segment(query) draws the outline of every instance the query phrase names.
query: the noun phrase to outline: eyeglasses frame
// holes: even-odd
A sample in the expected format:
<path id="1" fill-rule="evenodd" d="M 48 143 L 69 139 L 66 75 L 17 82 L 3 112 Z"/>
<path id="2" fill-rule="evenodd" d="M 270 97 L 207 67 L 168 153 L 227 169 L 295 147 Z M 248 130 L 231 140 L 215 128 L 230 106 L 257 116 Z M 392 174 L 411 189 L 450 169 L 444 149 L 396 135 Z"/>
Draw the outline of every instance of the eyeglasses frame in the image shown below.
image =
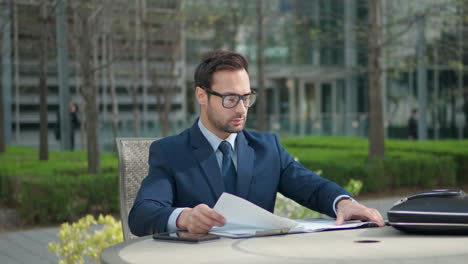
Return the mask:
<path id="1" fill-rule="evenodd" d="M 207 92 L 209 94 L 217 96 L 222 98 L 222 106 L 227 109 L 231 109 L 236 107 L 239 103 L 242 98 L 243 103 L 244 102 L 247 100 L 246 96 L 254 95 L 256 97 L 257 92 L 256 92 L 253 88 L 251 93 L 243 95 L 233 94 L 226 94 L 224 95 L 216 92 L 209 88 L 203 87 L 203 86 L 199 88 L 201 88 Z M 224 104 L 224 98 L 228 96 L 237 96 L 238 99 L 236 103 L 231 107 L 226 107 Z M 255 103 L 256 99 L 255 99 L 254 103 L 253 103 L 249 106 L 247 106 L 247 108 L 252 106 Z"/>

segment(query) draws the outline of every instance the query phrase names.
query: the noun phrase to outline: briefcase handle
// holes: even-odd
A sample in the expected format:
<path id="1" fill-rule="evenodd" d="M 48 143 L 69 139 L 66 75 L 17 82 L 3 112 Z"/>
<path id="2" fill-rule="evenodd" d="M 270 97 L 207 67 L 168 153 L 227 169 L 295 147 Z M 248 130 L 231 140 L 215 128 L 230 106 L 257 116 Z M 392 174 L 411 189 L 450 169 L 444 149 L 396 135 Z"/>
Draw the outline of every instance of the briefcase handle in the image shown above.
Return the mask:
<path id="1" fill-rule="evenodd" d="M 464 191 L 463 190 L 451 189 L 433 189 L 435 190 L 426 191 L 413 194 L 398 201 L 393 205 L 395 206 L 409 200 L 426 197 L 453 197 L 457 196 L 464 197 L 465 195 Z"/>

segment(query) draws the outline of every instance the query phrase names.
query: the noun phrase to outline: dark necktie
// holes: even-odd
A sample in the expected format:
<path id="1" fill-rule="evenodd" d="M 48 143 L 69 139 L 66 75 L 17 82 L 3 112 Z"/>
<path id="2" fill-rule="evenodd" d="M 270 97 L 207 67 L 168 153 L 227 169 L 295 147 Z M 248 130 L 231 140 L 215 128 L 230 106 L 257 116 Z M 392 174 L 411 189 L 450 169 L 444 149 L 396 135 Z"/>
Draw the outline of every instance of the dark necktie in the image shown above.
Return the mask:
<path id="1" fill-rule="evenodd" d="M 236 188 L 236 178 L 237 174 L 235 168 L 232 158 L 232 149 L 230 143 L 227 141 L 222 141 L 219 147 L 220 150 L 223 154 L 222 166 L 221 170 L 224 182 L 226 192 L 233 194 L 235 194 Z"/>

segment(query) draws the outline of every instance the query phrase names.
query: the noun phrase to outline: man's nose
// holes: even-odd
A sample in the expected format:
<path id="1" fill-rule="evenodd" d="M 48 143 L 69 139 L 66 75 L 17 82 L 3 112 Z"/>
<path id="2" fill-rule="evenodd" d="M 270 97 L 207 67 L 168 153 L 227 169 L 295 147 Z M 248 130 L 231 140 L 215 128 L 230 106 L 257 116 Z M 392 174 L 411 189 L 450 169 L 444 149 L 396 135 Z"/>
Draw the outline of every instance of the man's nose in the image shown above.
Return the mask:
<path id="1" fill-rule="evenodd" d="M 246 113 L 248 109 L 248 107 L 246 107 L 243 100 L 241 99 L 238 103 L 234 108 L 234 109 L 236 112 L 237 113 Z"/>

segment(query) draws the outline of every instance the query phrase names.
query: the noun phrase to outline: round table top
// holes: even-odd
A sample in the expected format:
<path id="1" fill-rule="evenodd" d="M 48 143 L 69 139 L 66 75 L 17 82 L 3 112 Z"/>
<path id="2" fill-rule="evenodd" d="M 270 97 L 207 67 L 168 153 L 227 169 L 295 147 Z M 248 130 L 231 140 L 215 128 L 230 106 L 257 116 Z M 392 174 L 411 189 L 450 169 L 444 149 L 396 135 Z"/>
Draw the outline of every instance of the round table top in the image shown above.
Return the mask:
<path id="1" fill-rule="evenodd" d="M 170 241 L 153 240 L 151 236 L 142 237 L 117 244 L 104 250 L 101 257 L 102 263 L 225 263 L 366 263 L 406 263 L 468 263 L 468 236 L 452 236 L 416 235 L 403 233 L 390 227 L 371 228 L 285 235 L 242 239 L 234 239 L 226 238 L 198 243 L 185 243 Z"/>

